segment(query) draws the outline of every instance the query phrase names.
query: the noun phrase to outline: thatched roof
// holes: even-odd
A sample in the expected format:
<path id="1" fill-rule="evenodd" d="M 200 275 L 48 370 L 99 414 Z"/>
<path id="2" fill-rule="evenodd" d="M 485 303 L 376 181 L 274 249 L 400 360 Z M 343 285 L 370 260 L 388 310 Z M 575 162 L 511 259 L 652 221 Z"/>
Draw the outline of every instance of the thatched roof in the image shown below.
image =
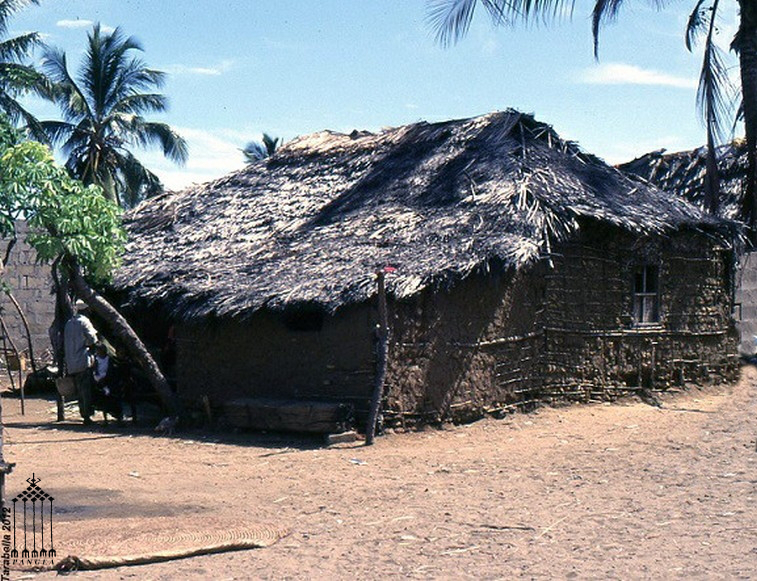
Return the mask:
<path id="1" fill-rule="evenodd" d="M 693 150 L 667 154 L 665 150 L 652 152 L 619 166 L 619 169 L 635 174 L 651 182 L 662 189 L 676 194 L 704 209 L 704 186 L 706 171 L 706 147 L 701 147 Z M 747 170 L 746 148 L 744 142 L 736 142 L 718 147 L 717 154 L 720 179 L 721 197 L 719 215 L 728 219 L 737 220 L 739 213 L 739 204 L 742 197 L 744 181 Z"/>
<path id="2" fill-rule="evenodd" d="M 409 125 L 376 133 L 356 132 L 345 134 L 325 131 L 298 138 L 279 149 L 275 155 L 221 179 L 147 201 L 126 216 L 130 238 L 123 265 L 115 279 L 115 286 L 143 304 L 162 304 L 174 316 L 186 318 L 197 316 L 245 317 L 262 308 L 277 309 L 296 304 L 314 304 L 332 312 L 342 305 L 364 301 L 375 293 L 374 270 L 386 264 L 398 268 L 388 281 L 388 291 L 398 298 L 409 297 L 427 287 L 495 265 L 518 268 L 538 258 L 555 239 L 574 233 L 585 219 L 611 224 L 635 233 L 653 234 L 717 224 L 696 208 L 624 174 L 560 138 L 551 127 L 513 110 L 465 120 Z"/>

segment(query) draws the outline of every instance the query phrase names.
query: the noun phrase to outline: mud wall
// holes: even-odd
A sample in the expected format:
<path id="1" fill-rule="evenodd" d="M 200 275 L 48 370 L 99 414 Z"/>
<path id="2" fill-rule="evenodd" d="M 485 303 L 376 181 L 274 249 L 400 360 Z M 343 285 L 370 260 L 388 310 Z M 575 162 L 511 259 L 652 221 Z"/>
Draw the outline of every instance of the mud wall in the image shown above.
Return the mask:
<path id="1" fill-rule="evenodd" d="M 206 394 L 214 405 L 229 399 L 247 397 L 298 398 L 354 403 L 358 407 L 365 407 L 370 397 L 374 373 L 371 310 L 363 306 L 344 309 L 333 316 L 324 316 L 320 330 L 291 330 L 287 325 L 286 317 L 278 313 L 260 312 L 247 322 L 222 321 L 204 324 L 176 324 L 177 382 L 180 397 L 189 402 L 196 402 Z"/>
<path id="2" fill-rule="evenodd" d="M 552 254 L 521 273 L 478 276 L 459 283 L 446 292 L 425 293 L 412 302 L 393 305 L 394 313 L 386 414 L 389 423 L 400 424 L 445 420 L 463 421 L 536 403 L 571 400 L 610 399 L 642 388 L 659 390 L 689 382 L 720 382 L 734 379 L 737 371 L 736 335 L 731 316 L 729 256 L 706 238 L 683 233 L 666 239 L 644 240 L 607 228 L 585 228 L 583 236 L 571 243 L 558 245 Z M 659 270 L 659 323 L 638 325 L 633 318 L 634 276 L 638 265 L 656 265 Z"/>
<path id="3" fill-rule="evenodd" d="M 538 324 L 543 297 L 543 279 L 526 273 L 479 275 L 460 282 L 447 292 L 425 292 L 412 301 L 392 305 L 392 341 L 390 346 L 385 413 L 387 422 L 402 425 L 450 419 L 464 421 L 531 403 L 538 397 L 540 348 L 544 338 Z"/>
<path id="4" fill-rule="evenodd" d="M 662 240 L 640 240 L 615 230 L 586 228 L 579 240 L 554 247 L 553 253 L 517 273 L 495 269 L 489 274 L 478 273 L 445 289 L 428 290 L 411 300 L 388 302 L 391 332 L 383 416 L 389 425 L 406 426 L 445 420 L 466 421 L 540 403 L 570 400 L 609 399 L 643 388 L 660 390 L 689 381 L 716 382 L 734 379 L 737 367 L 737 337 L 731 317 L 729 256 L 706 238 L 685 234 Z M 213 403 L 244 396 L 299 398 L 353 403 L 360 422 L 365 418 L 375 375 L 374 330 L 377 316 L 374 304 L 346 308 L 333 316 L 327 316 L 317 331 L 293 330 L 281 314 L 261 311 L 248 322 L 224 322 L 176 325 L 178 383 L 180 396 L 195 401 L 208 394 Z M 633 319 L 634 272 L 642 264 L 654 264 L 659 270 L 659 322 L 640 326 Z"/>
<path id="5" fill-rule="evenodd" d="M 598 231 L 570 244 L 561 245 L 553 258 L 554 270 L 547 274 L 547 298 L 545 316 L 545 371 L 543 393 L 546 400 L 611 398 L 639 388 L 663 389 L 689 381 L 718 382 L 734 379 L 737 367 L 736 334 L 731 315 L 729 256 L 706 238 L 688 234 L 660 240 L 639 240 L 629 236 Z M 633 280 L 636 267 L 642 264 L 654 264 L 659 266 L 659 324 L 640 326 L 633 321 Z"/>

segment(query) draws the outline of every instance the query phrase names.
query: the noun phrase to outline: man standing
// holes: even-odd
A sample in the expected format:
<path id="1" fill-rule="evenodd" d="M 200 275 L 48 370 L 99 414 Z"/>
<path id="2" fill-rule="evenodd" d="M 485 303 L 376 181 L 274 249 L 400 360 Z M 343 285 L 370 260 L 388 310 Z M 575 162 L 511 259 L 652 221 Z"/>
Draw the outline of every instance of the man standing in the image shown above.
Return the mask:
<path id="1" fill-rule="evenodd" d="M 92 403 L 92 378 L 90 370 L 93 360 L 89 348 L 95 345 L 97 338 L 97 334 L 91 322 L 84 314 L 87 306 L 83 301 L 77 300 L 75 304 L 76 314 L 66 322 L 64 329 L 64 350 L 67 373 L 74 378 L 79 404 L 79 410 L 85 425 L 92 423 L 91 416 L 93 412 Z"/>

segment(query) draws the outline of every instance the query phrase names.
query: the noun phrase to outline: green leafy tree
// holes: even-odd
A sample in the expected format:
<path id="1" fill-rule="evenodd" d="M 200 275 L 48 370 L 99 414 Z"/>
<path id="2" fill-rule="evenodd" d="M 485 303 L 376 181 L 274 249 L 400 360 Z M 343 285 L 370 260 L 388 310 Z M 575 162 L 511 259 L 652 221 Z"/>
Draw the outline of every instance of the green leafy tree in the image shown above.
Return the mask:
<path id="1" fill-rule="evenodd" d="M 38 0 L 0 0 L 0 110 L 8 116 L 13 122 L 25 124 L 36 138 L 44 135 L 35 117 L 18 102 L 18 96 L 31 92 L 46 95 L 48 89 L 44 76 L 27 63 L 28 58 L 35 47 L 40 46 L 40 38 L 38 32 L 31 32 L 8 38 L 9 26 L 12 17 L 21 10 L 33 4 L 38 4 Z"/>
<path id="2" fill-rule="evenodd" d="M 99 185 L 85 185 L 56 164 L 49 149 L 38 142 L 21 140 L 17 132 L 11 128 L 8 122 L 0 118 L 0 237 L 15 237 L 15 222 L 22 217 L 28 221 L 30 231 L 27 240 L 36 251 L 38 259 L 43 262 L 52 262 L 74 290 L 107 325 L 145 372 L 169 411 L 175 413 L 177 409 L 175 398 L 167 382 L 147 350 L 123 317 L 102 297 L 92 287 L 90 283 L 102 283 L 109 280 L 114 269 L 118 266 L 126 235 L 121 224 L 121 210 L 114 202 L 103 196 Z"/>
<path id="3" fill-rule="evenodd" d="M 261 160 L 273 155 L 282 142 L 281 138 L 273 138 L 264 132 L 261 142 L 253 141 L 249 142 L 242 151 L 245 158 L 246 163 L 253 163 Z"/>
<path id="4" fill-rule="evenodd" d="M 686 47 L 691 51 L 698 42 L 703 41 L 703 56 L 697 100 L 697 104 L 705 124 L 708 149 L 706 192 L 706 204 L 711 212 L 717 212 L 719 193 L 715 144 L 725 136 L 724 128 L 730 126 L 732 109 L 728 94 L 728 77 L 722 54 L 716 43 L 717 18 L 723 4 L 720 0 L 692 0 L 693 7 L 685 32 Z M 467 33 L 477 6 L 482 5 L 496 25 L 510 25 L 518 22 L 553 21 L 565 13 L 572 13 L 574 0 L 429 0 L 429 21 L 440 43 L 445 46 L 458 41 Z M 742 104 L 740 108 L 745 127 L 748 167 L 742 206 L 743 219 L 757 234 L 757 2 L 753 0 L 729 0 L 728 5 L 737 4 L 740 11 L 739 28 L 730 46 L 739 56 Z M 600 31 L 603 25 L 617 18 L 622 7 L 626 5 L 622 0 L 595 0 L 592 13 L 592 28 L 595 57 L 598 53 Z M 672 3 L 666 0 L 647 0 L 649 4 L 661 9 Z"/>
<path id="5" fill-rule="evenodd" d="M 188 156 L 187 142 L 166 124 L 147 120 L 143 115 L 166 111 L 168 104 L 167 98 L 156 90 L 164 85 L 165 73 L 148 68 L 134 53 L 144 50 L 134 37 L 126 37 L 119 28 L 110 33 L 103 32 L 97 23 L 88 35 L 87 48 L 76 78 L 69 72 L 66 53 L 54 48 L 48 48 L 43 59 L 43 70 L 56 85 L 51 98 L 58 104 L 63 121 L 42 121 L 41 125 L 51 143 L 60 146 L 66 159 L 66 167 L 72 175 L 87 184 L 95 184 L 101 187 L 108 198 L 125 207 L 133 206 L 143 199 L 161 192 L 163 188 L 159 178 L 142 164 L 133 153 L 131 149 L 158 146 L 169 160 L 183 164 Z"/>

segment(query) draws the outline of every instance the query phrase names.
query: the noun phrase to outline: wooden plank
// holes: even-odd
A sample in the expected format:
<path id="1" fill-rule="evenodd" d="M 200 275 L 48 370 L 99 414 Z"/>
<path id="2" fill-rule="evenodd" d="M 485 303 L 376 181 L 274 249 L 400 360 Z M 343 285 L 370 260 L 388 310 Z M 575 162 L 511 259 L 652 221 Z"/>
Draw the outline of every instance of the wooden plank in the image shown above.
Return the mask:
<path id="1" fill-rule="evenodd" d="M 225 416 L 230 425 L 236 427 L 263 430 L 303 432 L 328 434 L 346 431 L 352 426 L 353 408 L 350 404 L 325 402 L 260 398 L 241 398 L 225 402 L 224 407 Z"/>
<path id="2" fill-rule="evenodd" d="M 350 443 L 355 442 L 358 438 L 358 434 L 354 431 L 349 431 L 336 434 L 329 434 L 325 435 L 324 441 L 327 446 L 340 443 Z"/>

